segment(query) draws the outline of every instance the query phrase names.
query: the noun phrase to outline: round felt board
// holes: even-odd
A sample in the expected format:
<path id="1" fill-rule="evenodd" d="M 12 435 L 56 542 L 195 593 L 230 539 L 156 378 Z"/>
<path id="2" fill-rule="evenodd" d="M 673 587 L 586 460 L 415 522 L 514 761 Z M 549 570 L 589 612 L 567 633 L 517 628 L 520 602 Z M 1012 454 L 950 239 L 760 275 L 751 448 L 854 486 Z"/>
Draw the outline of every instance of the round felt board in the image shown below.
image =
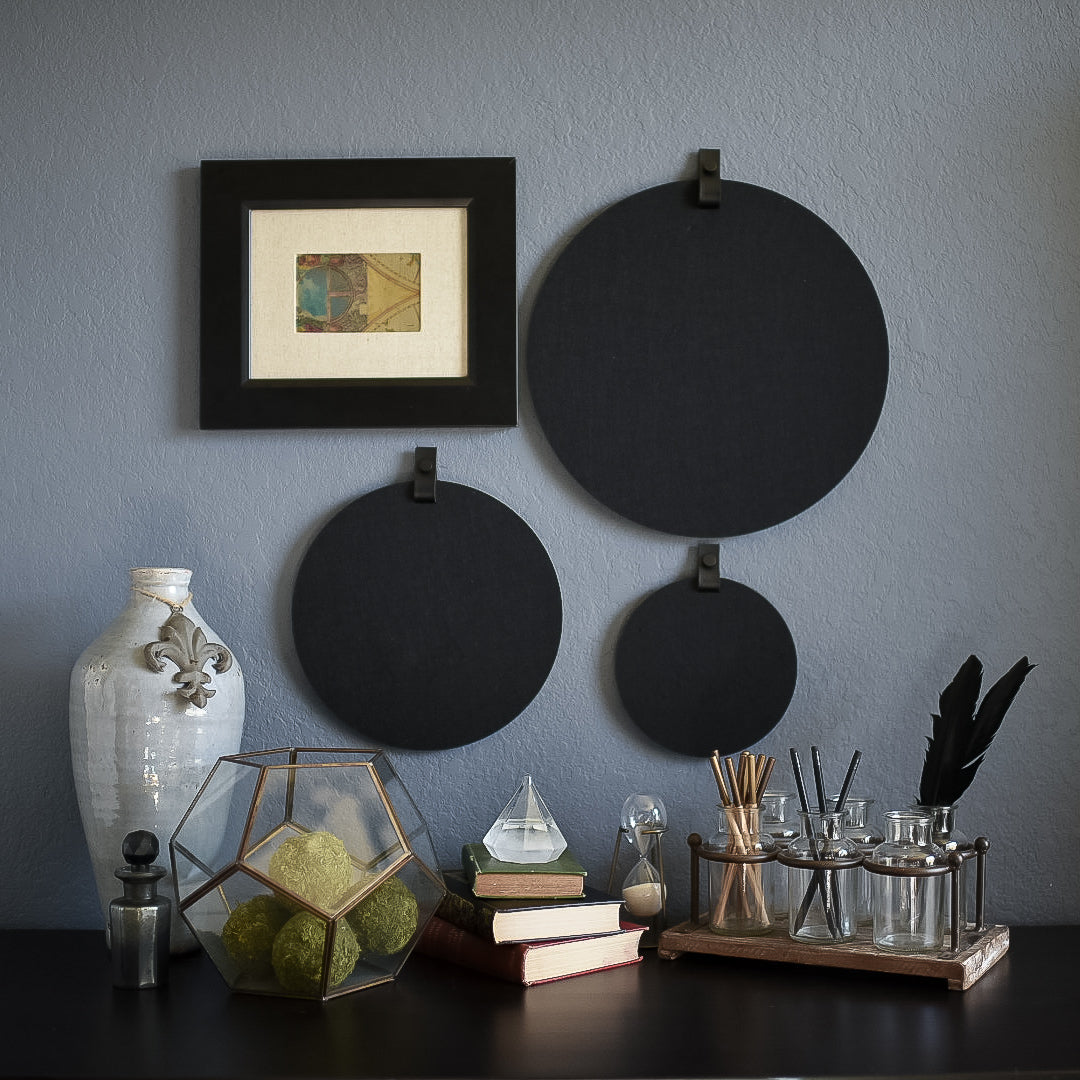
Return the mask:
<path id="1" fill-rule="evenodd" d="M 619 636 L 615 657 L 615 677 L 622 702 L 634 723 L 655 742 L 678 753 L 706 757 L 716 748 L 722 755 L 739 751 L 763 739 L 781 719 L 793 696 L 798 671 L 794 642 L 783 618 L 759 593 L 740 583 L 721 578 L 719 591 L 702 590 L 689 578 L 665 586 L 647 596 L 630 615 Z"/>
<path id="2" fill-rule="evenodd" d="M 501 502 L 475 489 L 439 480 L 436 502 L 415 501 L 411 482 L 380 488 L 348 504 L 317 534 L 299 566 L 292 601 L 293 636 L 300 662 L 315 691 L 339 719 L 381 744 L 409 749 L 434 750 L 465 745 L 494 733 L 520 714 L 543 686 L 557 655 L 562 623 L 561 597 L 556 572 L 540 540 L 524 521 Z"/>
<path id="3" fill-rule="evenodd" d="M 845 476 L 867 446 L 883 406 L 888 372 L 887 332 L 879 301 L 866 271 L 843 239 L 815 214 L 783 195 L 746 183 L 723 181 L 719 207 L 699 207 L 696 184 L 677 182 L 645 190 L 608 208 L 574 236 L 541 285 L 531 317 L 525 359 L 531 396 L 540 423 L 556 455 L 574 478 L 601 503 L 636 523 L 679 536 L 726 537 L 758 531 L 793 517 L 823 497 Z"/>

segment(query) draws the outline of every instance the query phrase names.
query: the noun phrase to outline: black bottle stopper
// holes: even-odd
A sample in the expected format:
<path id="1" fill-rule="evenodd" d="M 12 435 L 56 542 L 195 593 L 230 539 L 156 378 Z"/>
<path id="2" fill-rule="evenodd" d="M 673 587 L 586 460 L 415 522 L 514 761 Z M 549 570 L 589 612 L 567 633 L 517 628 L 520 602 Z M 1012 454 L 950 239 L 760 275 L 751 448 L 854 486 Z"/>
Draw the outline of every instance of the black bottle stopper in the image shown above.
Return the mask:
<path id="1" fill-rule="evenodd" d="M 123 882 L 124 895 L 111 901 L 109 916 L 113 982 L 116 987 L 136 989 L 151 988 L 166 982 L 168 971 L 171 907 L 169 899 L 157 896 L 157 882 L 167 873 L 161 866 L 153 865 L 159 851 L 158 839 L 151 831 L 137 830 L 125 835 L 122 849 L 125 865 L 115 871 L 115 876 Z"/>

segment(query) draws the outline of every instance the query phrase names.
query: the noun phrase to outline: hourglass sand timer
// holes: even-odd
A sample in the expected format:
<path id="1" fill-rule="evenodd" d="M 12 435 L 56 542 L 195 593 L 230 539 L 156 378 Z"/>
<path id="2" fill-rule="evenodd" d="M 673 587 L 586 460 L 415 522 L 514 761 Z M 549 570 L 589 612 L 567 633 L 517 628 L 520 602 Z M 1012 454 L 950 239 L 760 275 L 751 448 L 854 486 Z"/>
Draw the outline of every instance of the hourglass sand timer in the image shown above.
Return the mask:
<path id="1" fill-rule="evenodd" d="M 637 860 L 622 882 L 621 894 L 627 915 L 631 920 L 647 925 L 650 929 L 643 939 L 643 945 L 655 944 L 655 937 L 663 927 L 666 914 L 666 895 L 661 840 L 667 829 L 667 813 L 662 801 L 657 795 L 635 794 L 628 797 L 623 805 L 607 890 L 613 893 L 622 837 L 637 854 Z"/>

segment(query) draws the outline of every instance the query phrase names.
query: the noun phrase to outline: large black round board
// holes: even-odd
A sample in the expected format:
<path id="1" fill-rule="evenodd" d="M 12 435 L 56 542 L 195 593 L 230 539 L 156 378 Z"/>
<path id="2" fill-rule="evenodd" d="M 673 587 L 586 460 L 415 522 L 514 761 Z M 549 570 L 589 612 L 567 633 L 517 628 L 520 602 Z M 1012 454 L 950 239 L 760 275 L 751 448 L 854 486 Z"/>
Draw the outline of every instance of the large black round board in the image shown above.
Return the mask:
<path id="1" fill-rule="evenodd" d="M 718 591 L 702 590 L 689 578 L 665 586 L 647 596 L 630 615 L 618 638 L 615 659 L 615 677 L 622 702 L 633 722 L 655 742 L 671 750 L 691 756 L 708 756 L 715 748 L 724 754 L 739 752 L 764 738 L 781 719 L 793 696 L 798 671 L 794 642 L 783 618 L 759 593 L 739 583 L 723 578 Z"/>
<path id="2" fill-rule="evenodd" d="M 526 357 L 529 388 L 540 423 L 555 453 L 572 476 L 601 503 L 638 524 L 683 536 L 726 537 L 758 531 L 794 517 L 822 498 L 847 474 L 867 445 L 882 410 L 888 375 L 888 340 L 882 310 L 871 280 L 846 242 L 818 216 L 785 196 L 750 184 L 724 180 L 719 207 L 703 208 L 696 201 L 697 185 L 679 182 L 648 189 L 607 208 L 572 239 L 543 282 L 530 321 Z"/>
<path id="3" fill-rule="evenodd" d="M 503 503 L 475 489 L 439 480 L 437 502 L 415 501 L 411 482 L 380 488 L 348 504 L 318 533 L 302 560 L 294 587 L 292 613 L 294 641 L 302 667 L 317 693 L 338 718 L 379 743 L 409 749 L 434 750 L 469 744 L 490 735 L 516 718 L 541 689 L 555 660 L 561 634 L 562 610 L 559 582 L 547 552 L 531 528 Z"/>

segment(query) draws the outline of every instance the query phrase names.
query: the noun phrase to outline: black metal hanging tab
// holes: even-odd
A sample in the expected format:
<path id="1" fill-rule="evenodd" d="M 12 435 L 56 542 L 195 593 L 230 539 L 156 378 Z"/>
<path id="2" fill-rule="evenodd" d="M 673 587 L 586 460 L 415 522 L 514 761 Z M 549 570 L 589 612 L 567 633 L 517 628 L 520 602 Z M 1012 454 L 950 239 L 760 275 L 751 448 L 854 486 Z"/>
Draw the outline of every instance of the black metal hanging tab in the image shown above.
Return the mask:
<path id="1" fill-rule="evenodd" d="M 697 588 L 701 591 L 720 591 L 720 570 L 719 547 L 718 543 L 699 544 L 697 565 L 698 569 L 697 582 Z"/>
<path id="2" fill-rule="evenodd" d="M 698 203 L 700 207 L 714 208 L 719 206 L 721 185 L 719 149 L 700 149 L 698 163 Z"/>
<path id="3" fill-rule="evenodd" d="M 414 500 L 418 502 L 436 502 L 437 460 L 437 452 L 435 447 L 416 447 L 415 453 L 414 476 Z"/>

